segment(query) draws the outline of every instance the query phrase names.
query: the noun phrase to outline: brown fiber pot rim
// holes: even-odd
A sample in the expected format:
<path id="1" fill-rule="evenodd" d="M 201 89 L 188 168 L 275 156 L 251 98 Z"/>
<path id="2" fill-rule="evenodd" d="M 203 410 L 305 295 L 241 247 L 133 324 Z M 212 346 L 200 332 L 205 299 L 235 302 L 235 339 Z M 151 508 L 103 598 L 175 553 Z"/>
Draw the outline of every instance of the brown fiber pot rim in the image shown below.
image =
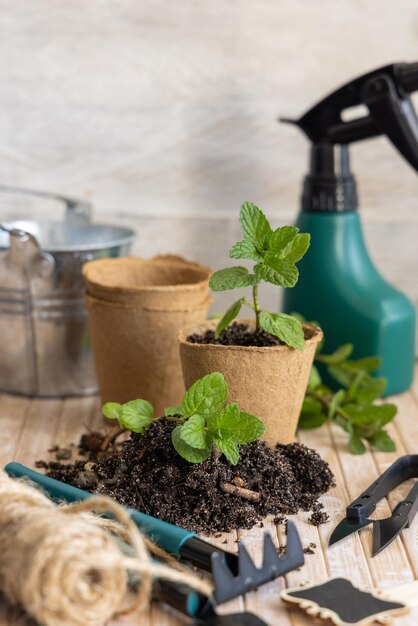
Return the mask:
<path id="1" fill-rule="evenodd" d="M 115 293 L 121 292 L 131 294 L 137 294 L 143 292 L 152 292 L 167 293 L 179 291 L 193 291 L 200 288 L 206 287 L 212 270 L 208 267 L 175 256 L 167 255 L 167 257 L 157 257 L 153 259 L 142 259 L 138 257 L 126 257 L 99 259 L 85 263 L 82 270 L 83 276 L 87 284 L 95 285 L 104 290 Z M 130 282 L 135 272 L 139 275 L 143 271 L 155 270 L 156 274 L 160 268 L 167 277 L 167 272 L 172 274 L 172 281 L 165 284 L 156 282 L 150 282 L 142 284 L 118 284 L 114 278 L 116 271 L 110 275 L 109 268 L 113 270 L 120 269 L 119 278 L 123 278 L 121 273 L 129 271 L 129 281 L 125 275 L 124 280 Z M 189 274 L 189 279 L 180 281 L 179 275 Z"/>
<path id="2" fill-rule="evenodd" d="M 207 330 L 215 328 L 219 320 L 213 320 L 205 323 L 191 326 L 180 331 L 178 338 L 180 346 L 187 346 L 187 349 L 193 349 L 216 350 L 220 351 L 225 350 L 241 352 L 244 351 L 273 353 L 288 351 L 293 349 L 286 345 L 272 346 L 242 346 L 215 344 L 204 344 L 192 343 L 187 340 L 188 336 L 193 333 L 201 333 Z M 305 334 L 311 334 L 307 339 L 305 336 L 305 350 L 307 345 L 317 345 L 323 337 L 323 333 L 320 328 L 308 323 L 302 323 Z M 234 321 L 252 326 L 256 325 L 254 319 L 239 319 Z"/>
<path id="3" fill-rule="evenodd" d="M 148 312 L 175 313 L 183 313 L 205 307 L 208 308 L 213 301 L 213 300 L 209 295 L 203 300 L 188 308 L 172 308 L 153 306 L 140 306 L 136 303 L 116 302 L 101 299 L 93 295 L 86 291 L 84 294 L 85 302 L 99 306 L 106 307 L 110 309 L 117 309 L 135 311 L 143 310 Z"/>

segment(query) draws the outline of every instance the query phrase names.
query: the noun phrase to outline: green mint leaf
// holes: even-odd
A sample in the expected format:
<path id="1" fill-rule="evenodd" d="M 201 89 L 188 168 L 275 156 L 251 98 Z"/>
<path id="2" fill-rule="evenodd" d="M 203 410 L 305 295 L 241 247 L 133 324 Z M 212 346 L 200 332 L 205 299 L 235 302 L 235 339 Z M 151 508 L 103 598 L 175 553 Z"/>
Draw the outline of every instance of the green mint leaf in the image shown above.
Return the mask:
<path id="1" fill-rule="evenodd" d="M 237 267 L 226 268 L 217 271 L 210 276 L 209 282 L 209 286 L 212 291 L 222 291 L 235 289 L 250 286 L 257 284 L 258 280 L 254 274 L 250 274 L 247 268 L 240 266 L 235 266 Z"/>
<path id="2" fill-rule="evenodd" d="M 368 375 L 364 381 L 363 379 L 362 385 L 357 388 L 355 396 L 355 401 L 359 404 L 365 404 L 370 403 L 382 396 L 386 388 L 387 384 L 387 379 L 383 378 L 373 378 Z"/>
<path id="3" fill-rule="evenodd" d="M 272 234 L 269 240 L 268 247 L 271 250 L 277 253 L 285 249 L 288 244 L 295 238 L 298 233 L 298 228 L 294 226 L 284 226 L 275 230 Z"/>
<path id="4" fill-rule="evenodd" d="M 299 350 L 303 350 L 305 346 L 304 333 L 303 329 L 299 321 L 291 316 L 283 313 L 276 314 L 272 314 L 266 311 L 261 311 L 260 318 L 260 326 L 266 331 L 284 341 L 288 346 Z"/>
<path id="5" fill-rule="evenodd" d="M 191 463 L 200 463 L 208 459 L 211 453 L 211 448 L 209 447 L 206 449 L 200 449 L 194 448 L 186 443 L 181 437 L 183 425 L 178 425 L 172 432 L 172 440 L 173 446 L 178 454 L 187 461 Z"/>
<path id="6" fill-rule="evenodd" d="M 360 426 L 365 425 L 370 425 L 376 423 L 381 426 L 382 426 L 390 422 L 395 416 L 398 408 L 395 405 L 387 403 L 388 404 L 359 406 L 352 404 L 348 404 L 344 406 L 344 410 L 350 417 L 351 421 L 355 424 Z"/>
<path id="7" fill-rule="evenodd" d="M 353 376 L 352 372 L 347 371 L 340 365 L 332 365 L 328 367 L 328 372 L 332 378 L 341 385 L 346 388 L 350 386 L 353 380 Z"/>
<path id="8" fill-rule="evenodd" d="M 142 400 L 133 400 L 122 405 L 120 409 L 120 419 L 119 419 L 121 426 L 133 432 L 141 433 L 149 426 L 152 421 L 153 409 L 152 405 L 148 401 Z"/>
<path id="9" fill-rule="evenodd" d="M 271 284 L 287 288 L 294 287 L 298 280 L 299 274 L 297 267 L 292 263 L 286 260 L 277 259 L 276 257 L 270 256 L 268 252 L 265 257 L 265 261 L 256 265 L 254 269 L 258 279 L 261 279 Z"/>
<path id="10" fill-rule="evenodd" d="M 349 358 L 353 351 L 353 344 L 344 344 L 335 351 L 334 353 L 327 355 L 321 353 L 316 355 L 315 360 L 316 360 L 327 365 L 335 365 L 339 364 Z"/>
<path id="11" fill-rule="evenodd" d="M 396 446 L 394 441 L 386 431 L 382 430 L 379 430 L 373 434 L 368 440 L 372 447 L 384 452 L 392 452 L 396 450 Z"/>
<path id="12" fill-rule="evenodd" d="M 341 405 L 344 401 L 346 397 L 346 392 L 342 389 L 341 389 L 336 393 L 334 394 L 330 402 L 328 412 L 328 418 L 332 420 L 337 410 Z"/>
<path id="13" fill-rule="evenodd" d="M 120 411 L 121 405 L 120 403 L 112 402 L 108 402 L 103 405 L 101 411 L 102 409 L 102 413 L 106 418 L 111 419 L 118 419 L 119 421 L 120 415 Z"/>
<path id="14" fill-rule="evenodd" d="M 216 414 L 208 417 L 207 422 L 208 427 L 211 433 L 216 436 L 223 430 L 226 437 L 230 436 L 234 430 L 235 424 L 239 418 L 240 412 L 237 403 L 230 403 L 222 410 Z"/>
<path id="15" fill-rule="evenodd" d="M 355 374 L 354 378 L 347 391 L 347 395 L 348 399 L 352 400 L 356 397 L 357 391 L 362 383 L 364 382 L 365 377 L 368 377 L 367 373 L 363 370 L 358 370 Z"/>
<path id="16" fill-rule="evenodd" d="M 337 412 L 332 420 L 345 431 L 351 434 L 355 431 L 354 430 L 353 424 L 344 417 L 339 415 Z M 344 409 L 345 411 L 345 406 Z"/>
<path id="17" fill-rule="evenodd" d="M 232 465 L 236 465 L 239 460 L 239 450 L 237 444 L 233 438 L 228 438 L 214 437 L 213 442 L 221 451 L 227 459 Z"/>
<path id="18" fill-rule="evenodd" d="M 239 416 L 235 423 L 234 430 L 234 439 L 239 444 L 244 444 L 249 443 L 258 439 L 264 434 L 266 428 L 262 420 L 251 414 L 239 411 Z"/>
<path id="19" fill-rule="evenodd" d="M 286 259 L 288 261 L 295 263 L 302 259 L 309 247 L 310 243 L 310 234 L 306 233 L 302 233 L 304 234 L 299 234 L 290 242 L 287 245 L 280 253 L 280 258 Z"/>
<path id="20" fill-rule="evenodd" d="M 307 388 L 308 391 L 312 391 L 316 389 L 322 382 L 321 377 L 318 370 L 315 365 L 312 365 L 309 376 Z"/>
<path id="21" fill-rule="evenodd" d="M 183 424 L 180 433 L 181 439 L 193 448 L 202 449 L 206 449 L 209 447 L 207 438 L 205 417 L 198 415 L 193 415 Z"/>
<path id="22" fill-rule="evenodd" d="M 302 429 L 311 429 L 319 427 L 327 421 L 327 416 L 321 403 L 315 398 L 306 395 L 303 402 L 301 412 L 299 419 L 298 427 Z"/>
<path id="23" fill-rule="evenodd" d="M 298 428 L 303 429 L 314 429 L 319 427 L 323 425 L 327 420 L 327 415 L 319 412 L 317 413 L 301 413 L 298 424 Z"/>
<path id="24" fill-rule="evenodd" d="M 243 240 L 234 244 L 231 248 L 229 252 L 229 257 L 236 259 L 251 259 L 258 262 L 263 260 L 263 254 L 260 253 L 257 248 L 252 241 L 247 240 Z"/>
<path id="25" fill-rule="evenodd" d="M 247 302 L 245 298 L 241 298 L 230 306 L 224 315 L 219 322 L 216 328 L 215 333 L 215 337 L 218 338 L 220 334 L 223 330 L 229 326 L 229 325 L 239 314 L 243 304 Z"/>
<path id="26" fill-rule="evenodd" d="M 189 389 L 182 400 L 181 409 L 183 415 L 191 416 L 195 414 L 206 416 L 219 412 L 223 407 L 227 399 L 228 393 L 228 387 L 222 374 L 218 372 L 214 372 L 196 381 Z"/>
<path id="27" fill-rule="evenodd" d="M 166 407 L 164 410 L 164 414 L 166 417 L 182 415 L 182 410 L 180 406 L 172 406 L 170 407 Z"/>
<path id="28" fill-rule="evenodd" d="M 236 403 L 231 403 L 221 412 L 215 416 L 209 417 L 207 422 L 209 429 L 214 436 L 221 436 L 224 438 L 233 438 L 237 444 L 242 444 L 249 443 L 259 438 L 265 431 L 265 425 L 260 419 L 253 415 L 245 412 L 241 412 Z"/>
<path id="29" fill-rule="evenodd" d="M 246 202 L 241 206 L 240 215 L 240 222 L 244 235 L 244 239 L 252 242 L 256 246 L 259 251 L 262 250 L 267 249 L 272 232 L 269 222 L 261 210 L 251 202 Z"/>
<path id="30" fill-rule="evenodd" d="M 321 402 L 317 399 L 310 396 L 305 396 L 301 409 L 301 413 L 308 414 L 317 414 L 323 412 L 323 407 Z"/>
<path id="31" fill-rule="evenodd" d="M 351 360 L 344 364 L 347 369 L 352 369 L 356 370 L 359 369 L 364 370 L 370 373 L 376 370 L 380 367 L 381 363 L 381 359 L 376 356 L 371 357 L 366 357 L 359 359 Z"/>
<path id="32" fill-rule="evenodd" d="M 366 452 L 366 448 L 359 435 L 353 432 L 350 436 L 349 443 L 349 447 L 352 453 L 355 454 L 360 455 L 365 453 Z"/>

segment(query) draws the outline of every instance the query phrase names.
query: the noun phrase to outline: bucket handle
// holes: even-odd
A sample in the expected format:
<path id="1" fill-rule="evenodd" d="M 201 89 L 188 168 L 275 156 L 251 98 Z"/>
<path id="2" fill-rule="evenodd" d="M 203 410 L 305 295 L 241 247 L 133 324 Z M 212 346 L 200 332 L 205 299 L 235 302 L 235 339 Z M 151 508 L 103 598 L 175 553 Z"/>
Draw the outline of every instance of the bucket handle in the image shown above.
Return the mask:
<path id="1" fill-rule="evenodd" d="M 30 283 L 32 278 L 37 277 L 43 279 L 49 279 L 52 275 L 55 265 L 55 260 L 53 256 L 47 252 L 43 251 L 36 237 L 32 234 L 25 230 L 17 228 L 9 228 L 0 222 L 0 230 L 9 233 L 10 241 L 9 257 L 14 267 L 23 269 L 28 282 L 27 289 L 31 291 Z"/>
<path id="2" fill-rule="evenodd" d="M 38 197 L 57 200 L 65 205 L 65 221 L 72 223 L 90 223 L 92 214 L 92 204 L 88 201 L 72 198 L 54 193 L 9 186 L 0 185 L 0 192 L 21 194 L 24 195 L 30 195 Z"/>

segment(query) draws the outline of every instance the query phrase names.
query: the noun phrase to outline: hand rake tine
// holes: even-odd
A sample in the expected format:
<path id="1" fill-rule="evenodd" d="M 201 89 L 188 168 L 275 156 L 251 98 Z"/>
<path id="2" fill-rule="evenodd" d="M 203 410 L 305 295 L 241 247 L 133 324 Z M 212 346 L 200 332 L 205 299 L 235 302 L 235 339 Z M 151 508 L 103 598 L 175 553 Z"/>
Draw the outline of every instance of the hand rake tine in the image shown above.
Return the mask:
<path id="1" fill-rule="evenodd" d="M 214 599 L 216 604 L 222 603 L 237 596 L 237 595 L 235 587 L 235 580 L 236 578 L 226 564 L 221 554 L 214 552 L 211 557 L 212 573 L 215 587 L 214 592 Z"/>
<path id="2" fill-rule="evenodd" d="M 264 535 L 263 558 L 262 569 L 270 573 L 273 578 L 281 575 L 282 564 L 284 558 L 279 556 L 277 549 L 273 542 L 272 538 L 269 532 L 265 531 Z"/>
<path id="3" fill-rule="evenodd" d="M 215 585 L 214 598 L 217 605 L 253 590 L 304 564 L 304 553 L 296 527 L 293 523 L 288 523 L 287 547 L 285 556 L 280 557 L 269 533 L 264 532 L 263 562 L 260 568 L 255 565 L 245 546 L 240 544 L 238 550 L 238 575 L 235 577 L 220 554 L 214 553 L 211 558 L 212 562 L 212 572 Z"/>
<path id="4" fill-rule="evenodd" d="M 280 558 L 281 564 L 279 576 L 304 565 L 305 559 L 302 544 L 296 527 L 293 522 L 289 521 L 287 525 L 287 541 L 286 552 L 284 556 Z"/>

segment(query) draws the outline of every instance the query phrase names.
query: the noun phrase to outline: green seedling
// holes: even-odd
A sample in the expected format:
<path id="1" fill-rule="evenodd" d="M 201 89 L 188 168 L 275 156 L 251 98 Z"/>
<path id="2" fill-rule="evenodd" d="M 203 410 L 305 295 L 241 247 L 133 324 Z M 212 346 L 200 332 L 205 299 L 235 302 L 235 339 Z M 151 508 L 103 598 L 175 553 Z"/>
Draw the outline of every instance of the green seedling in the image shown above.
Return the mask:
<path id="1" fill-rule="evenodd" d="M 296 263 L 302 259 L 310 244 L 310 234 L 300 234 L 296 226 L 283 226 L 273 231 L 263 212 L 251 202 L 245 202 L 240 209 L 240 221 L 244 239 L 234 244 L 229 252 L 230 258 L 251 260 L 255 262 L 251 272 L 245 266 L 235 266 L 219 270 L 211 275 L 209 284 L 212 291 L 223 291 L 248 287 L 252 287 L 252 302 L 243 296 L 231 305 L 218 323 L 215 333 L 216 338 L 238 316 L 243 306 L 248 306 L 255 312 L 255 329 L 261 329 L 275 336 L 292 348 L 303 350 L 305 343 L 302 325 L 296 317 L 281 313 L 270 313 L 260 307 L 258 290 L 260 283 L 264 282 L 286 288 L 295 287 L 299 275 Z"/>
<path id="2" fill-rule="evenodd" d="M 208 459 L 214 448 L 220 451 L 233 466 L 239 462 L 239 445 L 249 443 L 261 437 L 265 430 L 263 422 L 253 415 L 240 411 L 236 403 L 227 404 L 228 390 L 227 384 L 222 374 L 217 371 L 195 382 L 184 395 L 181 405 L 177 407 L 168 407 L 165 411 L 165 417 L 153 417 L 153 406 L 145 400 L 134 400 L 124 404 L 106 403 L 102 408 L 103 415 L 108 418 L 117 420 L 121 428 L 137 433 L 144 433 L 153 422 L 162 419 L 177 423 L 172 433 L 172 443 L 177 453 L 187 461 L 193 463 L 200 463 Z"/>
<path id="3" fill-rule="evenodd" d="M 328 421 L 335 423 L 349 434 L 349 447 L 352 453 L 359 454 L 366 452 L 366 442 L 379 451 L 395 451 L 395 443 L 384 428 L 396 416 L 397 406 L 389 403 L 375 403 L 384 393 L 387 383 L 386 378 L 372 377 L 372 373 L 380 367 L 379 357 L 369 357 L 358 359 L 350 359 L 353 351 L 353 344 L 344 344 L 332 354 L 322 354 L 320 345 L 315 356 L 315 362 L 324 364 L 329 374 L 341 387 L 336 391 L 325 385 L 316 366 L 312 367 L 299 421 L 299 428 L 310 429 L 319 427 Z"/>

